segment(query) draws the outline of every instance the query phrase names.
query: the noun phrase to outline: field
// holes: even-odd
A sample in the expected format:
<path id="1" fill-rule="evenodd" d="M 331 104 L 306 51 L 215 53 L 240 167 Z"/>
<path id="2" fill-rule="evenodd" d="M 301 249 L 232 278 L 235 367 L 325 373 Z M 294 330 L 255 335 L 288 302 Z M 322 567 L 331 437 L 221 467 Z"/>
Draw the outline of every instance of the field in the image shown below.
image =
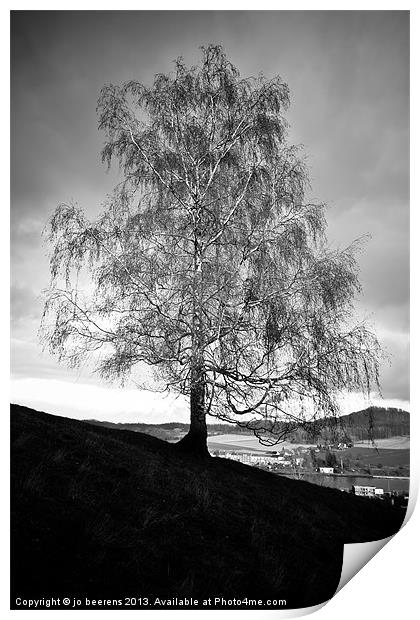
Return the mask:
<path id="1" fill-rule="evenodd" d="M 339 464 L 342 458 L 347 471 L 359 471 L 376 470 L 380 471 L 385 475 L 409 475 L 410 454 L 408 437 L 397 437 L 393 438 L 377 440 L 375 445 L 364 442 L 358 442 L 354 447 L 344 450 L 334 450 Z M 220 450 L 224 451 L 255 452 L 263 453 L 274 450 L 293 450 L 301 446 L 311 447 L 305 444 L 282 442 L 274 446 L 265 446 L 259 443 L 258 439 L 252 436 L 229 434 L 209 437 L 208 444 L 211 451 Z M 320 459 L 325 459 L 325 451 L 320 451 L 315 455 Z"/>
<path id="2" fill-rule="evenodd" d="M 377 440 L 375 445 L 360 442 L 356 443 L 354 447 L 344 450 L 336 451 L 337 458 L 343 458 L 343 460 L 349 458 L 353 461 L 358 459 L 361 465 L 368 467 L 369 464 L 376 467 L 379 464 L 390 467 L 396 467 L 401 466 L 408 467 L 410 462 L 409 437 L 396 437 L 394 438 Z M 210 436 L 208 440 L 209 449 L 213 451 L 216 450 L 250 452 L 263 452 L 275 450 L 289 449 L 293 450 L 301 446 L 306 447 L 311 447 L 307 444 L 291 443 L 286 441 L 271 447 L 260 444 L 256 437 L 240 435 L 225 435 Z M 319 452 L 320 458 L 324 458 L 325 452 Z"/>
<path id="3" fill-rule="evenodd" d="M 366 442 L 355 442 L 353 447 L 376 448 L 381 449 L 404 450 L 410 450 L 410 436 L 397 436 L 393 437 L 375 440 L 375 446 Z"/>
<path id="4" fill-rule="evenodd" d="M 293 443 L 285 441 L 273 446 L 266 446 L 261 444 L 255 436 L 251 436 L 235 434 L 227 434 L 223 435 L 212 436 L 208 438 L 208 445 L 210 450 L 229 450 L 247 452 L 255 452 L 259 451 L 263 452 L 277 450 L 298 448 L 297 447 L 302 446 L 309 447 L 305 444 Z"/>
<path id="5" fill-rule="evenodd" d="M 356 463 L 359 461 L 361 466 L 369 467 L 369 465 L 376 467 L 379 465 L 386 467 L 400 467 L 398 466 L 408 467 L 410 462 L 410 449 L 386 449 L 380 448 L 377 450 L 371 448 L 354 446 L 356 447 L 336 452 L 337 459 L 343 458 L 343 460 L 349 458 Z M 321 459 L 325 453 L 320 452 Z"/>

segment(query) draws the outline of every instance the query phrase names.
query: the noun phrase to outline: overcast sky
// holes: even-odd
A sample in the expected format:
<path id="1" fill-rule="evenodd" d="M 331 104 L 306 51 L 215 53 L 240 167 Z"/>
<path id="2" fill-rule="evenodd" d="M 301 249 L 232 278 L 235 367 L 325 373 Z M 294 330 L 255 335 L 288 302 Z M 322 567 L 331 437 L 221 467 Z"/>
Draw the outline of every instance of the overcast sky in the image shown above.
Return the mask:
<path id="1" fill-rule="evenodd" d="M 42 309 L 40 293 L 49 283 L 47 251 L 41 241 L 41 230 L 58 203 L 74 200 L 93 217 L 118 178 L 115 170 L 107 174 L 98 156 L 105 137 L 97 130 L 96 103 L 102 85 L 135 78 L 150 85 L 156 72 L 170 72 L 174 58 L 182 54 L 191 65 L 199 60 L 199 45 L 220 43 L 244 77 L 262 72 L 268 77 L 279 74 L 291 89 L 290 140 L 305 145 L 315 198 L 328 204 L 329 242 L 342 247 L 368 232 L 372 237 L 359 260 L 364 293 L 358 303 L 359 311 L 371 321 L 390 359 L 382 367 L 383 403 L 409 408 L 408 332 L 409 328 L 409 108 L 409 12 L 322 12 L 245 11 L 241 12 L 15 12 L 12 17 L 12 208 L 11 212 L 12 310 L 12 400 L 56 414 L 104 419 L 162 421 L 169 419 L 187 420 L 186 403 L 136 390 L 105 386 L 86 369 L 72 372 L 41 351 L 37 335 Z M 365 405 L 357 396 L 342 402 L 344 413 Z"/>

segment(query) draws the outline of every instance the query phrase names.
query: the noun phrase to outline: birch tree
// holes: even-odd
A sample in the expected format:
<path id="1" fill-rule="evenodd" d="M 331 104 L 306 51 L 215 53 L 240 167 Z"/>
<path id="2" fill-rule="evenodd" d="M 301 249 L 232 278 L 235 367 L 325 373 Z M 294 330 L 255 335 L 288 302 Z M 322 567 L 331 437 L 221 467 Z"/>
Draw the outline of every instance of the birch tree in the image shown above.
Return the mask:
<path id="1" fill-rule="evenodd" d="M 289 105 L 289 87 L 278 77 L 242 78 L 219 45 L 202 48 L 201 62 L 190 69 L 180 57 L 170 75 L 157 75 L 150 88 L 136 81 L 103 87 L 98 102 L 99 127 L 107 137 L 101 156 L 106 165 L 119 164 L 122 179 L 96 219 L 90 222 L 78 205 L 61 204 L 48 223 L 47 236 L 51 246 L 51 286 L 47 293 L 42 330 L 43 340 L 58 358 L 74 366 L 91 356 L 105 380 L 127 377 L 139 363 L 153 367 L 163 388 L 189 397 L 191 428 L 179 447 L 206 455 L 207 415 L 251 428 L 263 443 L 273 444 L 307 421 L 337 414 L 337 397 L 343 389 L 367 392 L 378 383 L 378 341 L 365 324 L 353 322 L 353 301 L 360 291 L 356 258 L 359 242 L 341 251 L 332 249 L 326 243 L 325 205 L 306 201 L 310 182 L 300 149 L 288 142 L 285 114 Z M 81 270 L 89 274 L 93 287 L 84 293 L 77 281 Z"/>

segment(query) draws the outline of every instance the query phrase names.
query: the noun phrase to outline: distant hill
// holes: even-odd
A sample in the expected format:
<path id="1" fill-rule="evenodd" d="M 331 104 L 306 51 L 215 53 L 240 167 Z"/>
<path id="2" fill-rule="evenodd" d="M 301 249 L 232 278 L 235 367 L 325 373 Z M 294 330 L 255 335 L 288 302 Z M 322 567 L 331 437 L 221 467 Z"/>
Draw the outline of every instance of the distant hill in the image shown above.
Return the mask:
<path id="1" fill-rule="evenodd" d="M 366 409 L 333 419 L 329 418 L 306 424 L 304 428 L 291 432 L 288 437 L 289 441 L 308 443 L 313 443 L 319 441 L 338 441 L 346 439 L 353 442 L 387 438 L 399 436 L 408 436 L 410 432 L 410 418 L 409 413 L 400 409 L 392 408 L 371 407 Z M 116 423 L 93 420 L 85 420 L 93 424 L 121 430 L 129 430 L 148 434 L 170 442 L 177 441 L 188 432 L 189 424 L 174 422 L 159 424 L 131 423 Z M 236 434 L 253 435 L 252 431 L 233 424 L 221 424 L 208 424 L 209 435 L 226 434 Z"/>
<path id="2" fill-rule="evenodd" d="M 306 442 L 311 443 L 319 441 L 327 442 L 333 442 L 345 440 L 351 440 L 352 442 L 374 440 L 410 435 L 410 414 L 403 410 L 395 408 L 372 407 L 333 419 L 329 418 L 307 424 L 304 429 L 299 429 L 291 434 L 290 439 L 297 442 Z"/>
<path id="3" fill-rule="evenodd" d="M 410 414 L 406 411 L 395 408 L 391 408 L 369 407 L 370 408 L 355 412 L 341 418 L 343 425 L 353 434 L 355 439 L 367 439 L 370 432 L 373 432 L 374 437 L 378 439 L 399 436 L 410 435 Z"/>
<path id="4" fill-rule="evenodd" d="M 220 458 L 196 459 L 182 453 L 178 447 L 142 433 L 111 429 L 11 405 L 11 578 L 12 608 L 16 609 L 15 598 L 64 597 L 120 599 L 124 597 L 148 597 L 149 605 L 143 601 L 143 607 L 150 608 L 154 597 L 193 597 L 200 600 L 213 596 L 229 598 L 286 599 L 288 608 L 314 605 L 325 601 L 334 594 L 341 575 L 343 544 L 381 539 L 395 533 L 403 523 L 404 511 L 375 500 L 356 497 L 331 489 L 289 479 Z"/>
<path id="5" fill-rule="evenodd" d="M 189 428 L 189 424 L 178 422 L 171 422 L 158 424 L 138 423 L 114 423 L 106 421 L 101 421 L 93 419 L 89 419 L 84 422 L 117 430 L 126 430 L 143 433 L 171 442 L 177 441 L 187 434 Z M 229 424 L 208 424 L 208 436 L 222 434 L 249 434 L 253 435 L 252 431 L 238 426 L 234 424 Z"/>

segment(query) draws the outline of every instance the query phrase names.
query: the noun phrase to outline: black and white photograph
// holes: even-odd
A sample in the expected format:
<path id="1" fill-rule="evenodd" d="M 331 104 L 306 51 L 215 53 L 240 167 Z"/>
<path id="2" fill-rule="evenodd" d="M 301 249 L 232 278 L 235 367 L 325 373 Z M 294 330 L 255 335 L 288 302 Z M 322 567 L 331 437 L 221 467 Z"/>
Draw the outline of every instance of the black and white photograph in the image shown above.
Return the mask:
<path id="1" fill-rule="evenodd" d="M 10 441 L 11 518 L 10 539 L 10 610 L 313 610 L 333 598 L 343 580 L 344 545 L 380 542 L 398 533 L 406 519 L 410 495 L 410 387 L 409 358 L 410 278 L 410 12 L 406 10 L 11 10 L 10 19 L 11 206 L 10 210 L 11 316 Z"/>

